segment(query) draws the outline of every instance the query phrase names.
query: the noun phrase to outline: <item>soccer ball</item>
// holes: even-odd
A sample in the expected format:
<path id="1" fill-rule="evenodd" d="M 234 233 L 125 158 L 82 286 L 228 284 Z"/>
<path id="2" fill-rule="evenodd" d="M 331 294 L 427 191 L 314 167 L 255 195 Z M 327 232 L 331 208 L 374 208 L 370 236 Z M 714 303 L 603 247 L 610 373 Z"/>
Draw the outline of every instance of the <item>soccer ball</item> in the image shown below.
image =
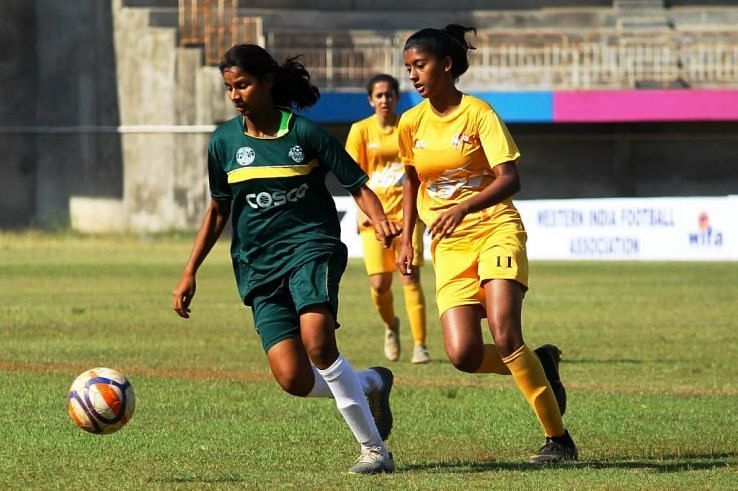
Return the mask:
<path id="1" fill-rule="evenodd" d="M 87 432 L 99 434 L 108 434 L 117 431 L 129 421 L 135 408 L 135 394 L 132 386 L 125 376 L 117 371 L 110 368 L 98 367 L 86 371 L 77 377 L 69 389 L 67 400 L 67 410 L 74 423 Z"/>

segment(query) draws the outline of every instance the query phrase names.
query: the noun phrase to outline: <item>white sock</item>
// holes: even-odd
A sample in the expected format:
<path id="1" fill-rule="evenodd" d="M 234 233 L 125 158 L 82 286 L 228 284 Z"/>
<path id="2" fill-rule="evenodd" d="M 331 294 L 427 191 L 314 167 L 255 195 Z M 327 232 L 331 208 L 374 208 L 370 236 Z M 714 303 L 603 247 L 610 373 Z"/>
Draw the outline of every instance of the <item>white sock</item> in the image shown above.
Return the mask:
<path id="1" fill-rule="evenodd" d="M 312 366 L 312 369 L 314 377 L 314 385 L 310 392 L 305 396 L 308 397 L 329 398 L 333 398 L 333 395 L 328 385 L 318 369 L 314 366 Z"/>
<path id="2" fill-rule="evenodd" d="M 370 411 L 360 382 L 350 363 L 340 354 L 336 361 L 328 369 L 318 371 L 332 392 L 338 408 L 362 448 L 378 447 L 385 448 L 384 444 L 377 429 Z"/>
<path id="3" fill-rule="evenodd" d="M 359 380 L 364 394 L 370 394 L 380 389 L 383 383 L 381 378 L 377 372 L 373 370 L 367 370 L 359 371 L 353 370 Z M 316 367 L 312 366 L 314 377 L 314 385 L 310 392 L 305 397 L 326 398 L 334 398 L 331 391 L 320 372 Z"/>

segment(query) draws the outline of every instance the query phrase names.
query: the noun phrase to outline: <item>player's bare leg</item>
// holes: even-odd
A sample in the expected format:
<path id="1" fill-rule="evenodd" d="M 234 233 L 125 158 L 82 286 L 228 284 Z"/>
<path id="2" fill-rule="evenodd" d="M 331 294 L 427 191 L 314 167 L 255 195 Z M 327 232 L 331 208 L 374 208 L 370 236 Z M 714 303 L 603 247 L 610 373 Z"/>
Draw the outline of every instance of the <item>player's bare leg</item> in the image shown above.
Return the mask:
<path id="1" fill-rule="evenodd" d="M 484 286 L 487 309 L 488 324 L 498 350 L 519 388 L 534 411 L 544 429 L 546 441 L 537 454 L 531 457 L 530 461 L 534 463 L 548 463 L 563 460 L 575 460 L 578 456 L 576 446 L 564 427 L 558 404 L 540 361 L 530 349 L 525 345 L 522 334 L 521 318 L 524 290 L 520 284 L 511 280 L 496 279 L 486 282 Z"/>
<path id="2" fill-rule="evenodd" d="M 458 370 L 471 373 L 475 372 L 482 362 L 483 356 L 483 340 L 480 326 L 481 312 L 478 305 L 463 305 L 448 309 L 441 315 L 445 350 L 450 361 Z"/>

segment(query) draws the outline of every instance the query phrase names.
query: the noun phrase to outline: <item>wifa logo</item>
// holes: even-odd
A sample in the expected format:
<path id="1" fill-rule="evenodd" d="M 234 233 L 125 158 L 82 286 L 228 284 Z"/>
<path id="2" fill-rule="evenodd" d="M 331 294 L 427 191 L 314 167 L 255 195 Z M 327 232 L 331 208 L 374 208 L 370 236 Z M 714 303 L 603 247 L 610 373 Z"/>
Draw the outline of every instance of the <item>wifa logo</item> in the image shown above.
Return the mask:
<path id="1" fill-rule="evenodd" d="M 697 217 L 699 232 L 693 233 L 689 233 L 689 241 L 690 245 L 704 247 L 722 247 L 723 243 L 723 234 L 721 231 L 714 229 L 710 223 L 709 215 L 703 211 Z"/>

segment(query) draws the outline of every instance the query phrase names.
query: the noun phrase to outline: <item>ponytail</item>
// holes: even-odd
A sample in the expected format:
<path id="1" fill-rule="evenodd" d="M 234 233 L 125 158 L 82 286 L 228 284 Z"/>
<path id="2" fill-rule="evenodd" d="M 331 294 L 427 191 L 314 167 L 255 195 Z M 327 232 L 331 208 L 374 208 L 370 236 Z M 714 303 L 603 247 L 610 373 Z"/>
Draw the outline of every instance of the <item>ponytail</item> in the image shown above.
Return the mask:
<path id="1" fill-rule="evenodd" d="M 290 107 L 295 107 L 300 109 L 314 105 L 320 97 L 319 89 L 310 83 L 310 75 L 306 68 L 298 61 L 296 56 L 285 60 L 275 73 L 275 80 L 272 89 L 272 97 L 275 104 Z"/>
<path id="2" fill-rule="evenodd" d="M 266 50 L 257 45 L 249 44 L 240 44 L 232 47 L 225 53 L 219 67 L 221 74 L 229 67 L 236 67 L 260 80 L 268 74 L 272 74 L 274 78 L 271 94 L 274 104 L 287 107 L 294 107 L 300 109 L 314 105 L 320 97 L 319 89 L 310 83 L 310 75 L 306 68 L 295 57 L 286 59 L 280 66 Z"/>
<path id="3" fill-rule="evenodd" d="M 452 61 L 452 74 L 454 78 L 457 78 L 466 72 L 469 67 L 467 52 L 471 49 L 476 49 L 465 38 L 466 32 L 472 32 L 476 35 L 476 28 L 463 26 L 456 24 L 449 24 L 443 29 L 426 28 L 416 32 L 407 39 L 404 47 L 404 51 L 413 48 L 426 52 L 438 58 L 450 57 Z"/>

